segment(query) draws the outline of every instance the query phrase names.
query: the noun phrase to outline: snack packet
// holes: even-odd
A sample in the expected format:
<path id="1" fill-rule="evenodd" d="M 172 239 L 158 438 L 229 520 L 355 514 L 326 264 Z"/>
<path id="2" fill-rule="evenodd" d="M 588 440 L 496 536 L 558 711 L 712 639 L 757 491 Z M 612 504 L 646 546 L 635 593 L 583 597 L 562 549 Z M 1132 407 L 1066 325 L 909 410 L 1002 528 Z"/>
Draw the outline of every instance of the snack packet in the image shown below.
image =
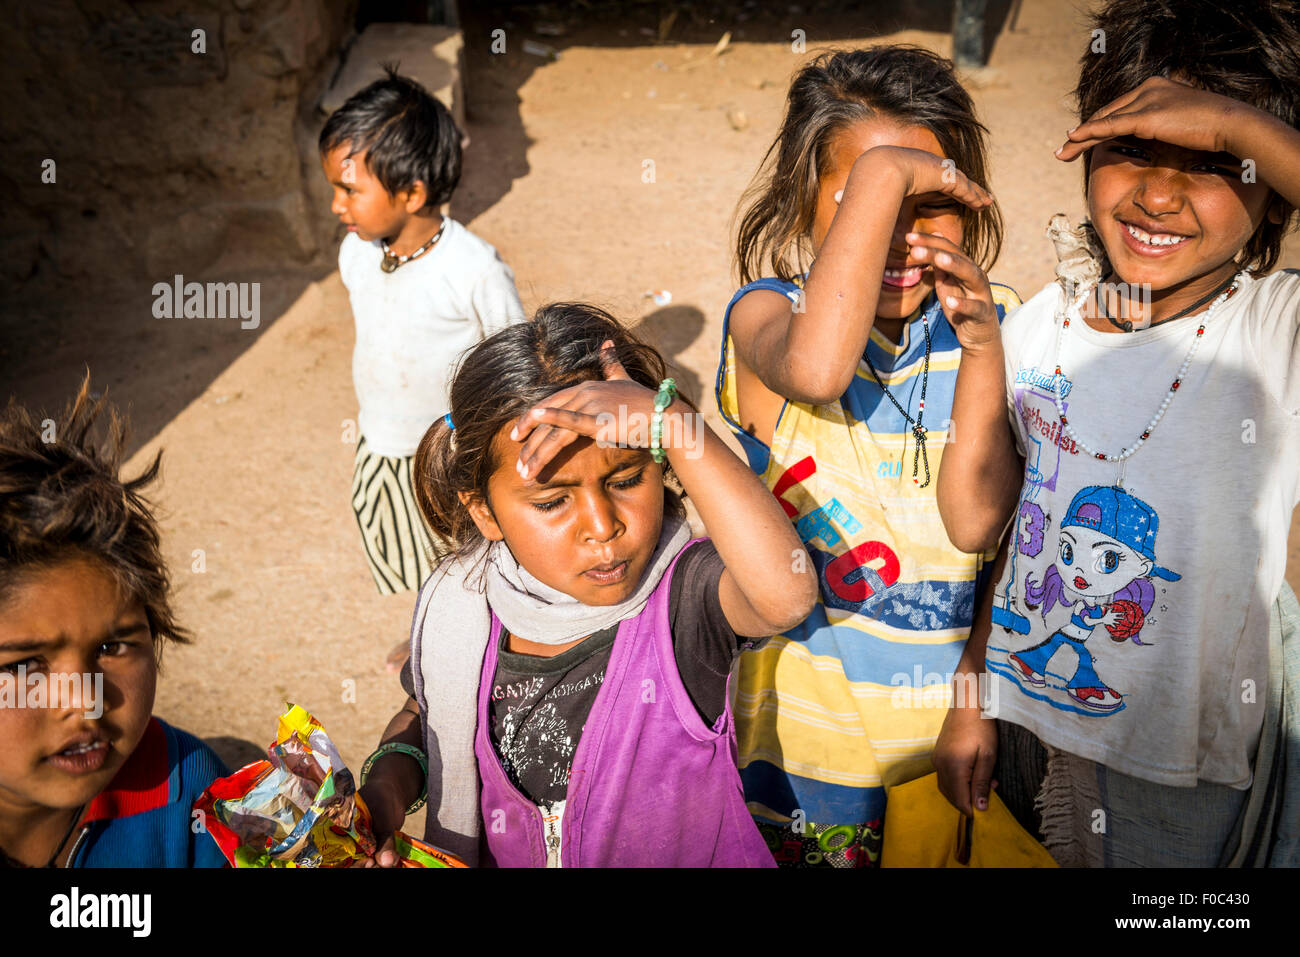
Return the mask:
<path id="1" fill-rule="evenodd" d="M 194 804 L 211 835 L 233 867 L 350 867 L 374 853 L 376 847 L 369 810 L 357 792 L 355 782 L 320 723 L 301 707 L 293 705 L 278 720 L 277 742 L 268 748 L 268 760 L 257 761 L 212 784 Z M 402 867 L 467 867 L 463 862 L 399 831 L 393 840 Z"/>

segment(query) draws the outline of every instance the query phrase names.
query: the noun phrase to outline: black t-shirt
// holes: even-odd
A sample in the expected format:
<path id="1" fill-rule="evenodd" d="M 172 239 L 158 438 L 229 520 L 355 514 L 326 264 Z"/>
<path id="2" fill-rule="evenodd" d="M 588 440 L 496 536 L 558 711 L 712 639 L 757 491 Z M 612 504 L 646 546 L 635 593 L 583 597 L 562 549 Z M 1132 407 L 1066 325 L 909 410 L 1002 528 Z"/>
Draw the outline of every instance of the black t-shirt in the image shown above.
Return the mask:
<path id="1" fill-rule="evenodd" d="M 593 635 L 559 655 L 549 658 L 508 651 L 503 628 L 491 637 L 498 643 L 498 662 L 489 703 L 490 737 L 513 784 L 538 805 L 564 800 L 573 754 L 603 680 L 618 628 L 617 624 Z M 724 565 L 711 541 L 705 540 L 688 547 L 677 562 L 670 585 L 669 610 L 676 664 L 688 694 L 706 725 L 713 726 L 725 709 L 728 677 L 736 654 L 752 639 L 738 637 L 731 629 L 719 604 L 718 585 Z M 402 687 L 413 694 L 410 661 L 402 670 Z"/>

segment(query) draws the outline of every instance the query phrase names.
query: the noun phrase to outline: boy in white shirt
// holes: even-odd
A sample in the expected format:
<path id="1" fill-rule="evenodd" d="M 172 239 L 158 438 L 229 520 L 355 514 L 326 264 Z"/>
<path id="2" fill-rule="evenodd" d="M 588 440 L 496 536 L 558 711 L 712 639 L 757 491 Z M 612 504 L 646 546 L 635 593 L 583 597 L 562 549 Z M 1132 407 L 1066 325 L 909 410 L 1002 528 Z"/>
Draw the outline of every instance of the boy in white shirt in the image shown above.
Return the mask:
<path id="1" fill-rule="evenodd" d="M 417 83 L 389 68 L 386 76 L 353 95 L 327 121 L 318 140 L 323 169 L 335 192 L 331 209 L 349 229 L 339 251 L 339 272 L 348 292 L 357 327 L 352 376 L 361 412 L 351 500 L 372 574 L 380 593 L 417 590 L 443 548 L 430 534 L 416 506 L 411 473 L 415 450 L 428 427 L 449 409 L 447 390 L 452 368 L 460 354 L 493 333 L 525 318 L 511 271 L 492 246 L 440 212 L 457 187 L 462 165 L 461 134 L 446 108 Z"/>

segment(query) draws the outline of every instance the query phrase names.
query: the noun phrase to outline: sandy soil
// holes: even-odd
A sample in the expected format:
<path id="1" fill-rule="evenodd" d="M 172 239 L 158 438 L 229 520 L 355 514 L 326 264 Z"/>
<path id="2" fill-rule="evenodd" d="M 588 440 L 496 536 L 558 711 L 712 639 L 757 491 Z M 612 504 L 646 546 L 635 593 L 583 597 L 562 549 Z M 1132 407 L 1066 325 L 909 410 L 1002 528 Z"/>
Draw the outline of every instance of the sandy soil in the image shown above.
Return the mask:
<path id="1" fill-rule="evenodd" d="M 516 45 L 503 57 L 486 51 L 489 23 L 466 22 L 471 145 L 453 214 L 497 247 L 515 271 L 526 308 L 559 298 L 597 301 L 641 327 L 675 363 L 680 380 L 721 430 L 711 395 L 722 310 L 731 293 L 729 226 L 734 207 L 776 130 L 788 77 L 817 48 L 870 42 L 872 33 L 809 28 L 807 53 L 792 53 L 790 16 L 761 24 L 683 24 L 678 34 L 691 42 L 652 43 L 635 22 L 573 25 L 564 37 L 535 37 L 525 21 L 505 27 Z M 378 597 L 365 568 L 348 498 L 353 449 L 343 434 L 356 411 L 350 382 L 351 316 L 344 288 L 335 273 L 306 287 L 283 315 L 154 432 L 134 458 L 131 471 L 164 447 L 166 480 L 158 493 L 181 616 L 199 635 L 193 646 L 168 650 L 156 711 L 168 720 L 216 742 L 231 763 L 248 760 L 273 737 L 275 716 L 286 701 L 302 704 L 322 719 L 348 762 L 357 769 L 404 695 L 383 664 L 383 652 L 408 632 L 413 596 Z M 968 79 L 992 136 L 994 184 L 1008 223 L 1007 242 L 993 276 L 1028 295 L 1051 279 L 1054 258 L 1042 231 L 1051 213 L 1082 211 L 1078 170 L 1051 157 L 1072 119 L 1066 96 L 1085 34 L 1075 3 L 1035 0 L 998 34 L 989 66 Z M 124 380 L 119 391 L 145 411 L 187 392 L 150 392 L 183 356 L 135 364 L 129 378 L 114 370 L 93 370 Z M 951 52 L 941 20 L 883 36 Z M 522 54 L 517 45 L 525 35 L 560 48 L 556 62 Z M 1300 535 L 1292 533 L 1290 580 L 1300 589 Z M 672 291 L 672 304 L 659 308 L 642 294 L 655 288 Z M 733 43 L 722 56 L 709 55 L 723 29 L 733 29 Z M 646 159 L 654 162 L 654 183 L 641 181 Z M 298 277 L 286 277 L 280 290 L 304 288 Z M 1286 264 L 1300 262 L 1294 242 Z"/>

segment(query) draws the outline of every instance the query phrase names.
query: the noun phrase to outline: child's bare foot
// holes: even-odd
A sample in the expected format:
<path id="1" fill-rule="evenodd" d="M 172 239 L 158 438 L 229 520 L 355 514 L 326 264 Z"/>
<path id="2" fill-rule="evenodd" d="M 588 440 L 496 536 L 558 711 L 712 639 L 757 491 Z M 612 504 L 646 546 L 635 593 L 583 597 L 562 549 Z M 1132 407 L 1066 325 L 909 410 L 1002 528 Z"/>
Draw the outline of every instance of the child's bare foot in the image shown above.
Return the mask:
<path id="1" fill-rule="evenodd" d="M 410 645 L 409 641 L 404 640 L 393 647 L 386 656 L 385 662 L 387 671 L 391 673 L 399 673 L 409 657 L 410 651 Z"/>

